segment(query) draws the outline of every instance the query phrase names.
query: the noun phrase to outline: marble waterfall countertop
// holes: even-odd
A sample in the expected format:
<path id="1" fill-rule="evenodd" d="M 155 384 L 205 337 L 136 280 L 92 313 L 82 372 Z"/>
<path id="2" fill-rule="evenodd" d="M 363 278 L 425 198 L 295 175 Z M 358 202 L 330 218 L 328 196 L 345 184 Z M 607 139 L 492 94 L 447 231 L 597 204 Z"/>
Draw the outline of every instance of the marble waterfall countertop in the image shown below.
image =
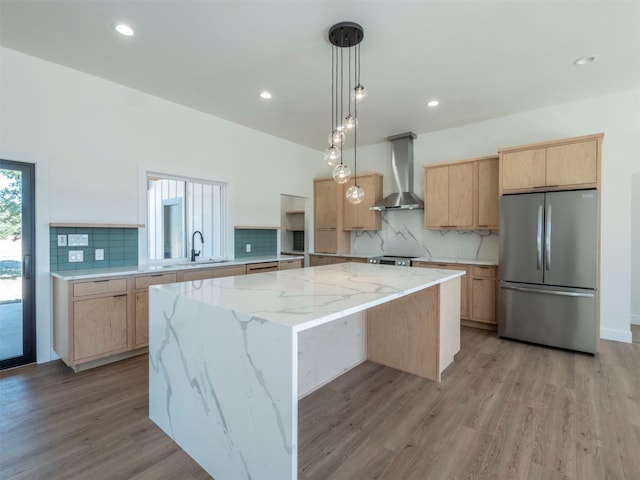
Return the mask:
<path id="1" fill-rule="evenodd" d="M 459 349 L 459 290 L 461 271 L 387 266 L 362 263 L 343 263 L 323 266 L 153 286 L 149 287 L 149 417 L 213 477 L 219 480 L 298 480 L 298 398 L 369 358 L 368 340 L 374 336 L 372 344 L 387 353 L 371 360 L 391 366 L 390 359 L 398 357 L 433 365 L 437 378 Z M 385 308 L 368 318 L 371 308 L 385 303 L 395 312 L 387 315 Z M 399 333 L 404 342 L 399 341 L 389 331 Z"/>
<path id="2" fill-rule="evenodd" d="M 242 265 L 267 262 L 300 259 L 304 260 L 304 255 L 280 255 L 240 258 L 233 260 L 224 260 L 220 261 L 200 260 L 193 262 L 184 261 L 177 263 L 168 263 L 146 264 L 131 266 L 72 270 L 56 271 L 51 272 L 52 276 L 68 281 L 73 280 L 88 279 L 100 277 L 107 277 L 142 274 L 149 273 L 168 272 L 184 270 L 189 270 L 201 268 L 213 268 L 238 265 Z"/>
<path id="3" fill-rule="evenodd" d="M 357 263 L 343 263 L 318 267 L 269 272 L 257 275 L 227 277 L 202 281 L 160 285 L 149 287 L 171 294 L 289 327 L 299 332 L 372 307 L 464 275 L 464 272 L 425 268 L 413 268 Z"/>

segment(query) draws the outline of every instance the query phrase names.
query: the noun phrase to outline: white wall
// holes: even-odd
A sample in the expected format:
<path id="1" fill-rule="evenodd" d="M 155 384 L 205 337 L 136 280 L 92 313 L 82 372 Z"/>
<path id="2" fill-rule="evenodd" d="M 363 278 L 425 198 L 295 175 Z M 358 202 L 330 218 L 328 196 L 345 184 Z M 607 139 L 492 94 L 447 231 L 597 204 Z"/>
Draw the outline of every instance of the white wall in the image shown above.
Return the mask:
<path id="1" fill-rule="evenodd" d="M 280 225 L 280 193 L 308 197 L 312 196 L 312 177 L 326 173 L 321 154 L 310 149 L 143 93 L 117 84 L 5 48 L 0 48 L 0 155 L 7 159 L 36 163 L 37 229 L 37 318 L 38 362 L 52 359 L 51 306 L 49 279 L 49 222 L 145 223 L 144 174 L 146 170 L 230 182 L 231 225 Z M 145 258 L 146 244 L 141 243 L 141 257 Z M 141 239 L 147 238 L 142 230 Z"/>
<path id="2" fill-rule="evenodd" d="M 605 133 L 602 156 L 601 269 L 601 338 L 630 342 L 631 288 L 631 175 L 640 171 L 640 89 L 638 89 L 527 112 L 422 135 L 414 141 L 415 171 L 414 175 L 415 191 L 423 198 L 423 165 L 495 154 L 499 148 L 601 132 Z M 372 171 L 384 173 L 384 193 L 391 192 L 390 175 L 390 143 L 386 143 L 358 149 L 359 169 L 362 173 Z M 634 297 L 639 297 L 638 285 L 634 285 Z M 444 102 L 440 108 L 447 108 Z M 401 133 L 394 131 L 389 135 Z"/>
<path id="3" fill-rule="evenodd" d="M 631 243 L 632 247 L 631 264 L 632 273 L 631 286 L 631 323 L 640 325 L 640 172 L 636 172 L 632 178 L 632 230 Z M 636 155 L 637 161 L 640 164 L 640 155 Z"/>

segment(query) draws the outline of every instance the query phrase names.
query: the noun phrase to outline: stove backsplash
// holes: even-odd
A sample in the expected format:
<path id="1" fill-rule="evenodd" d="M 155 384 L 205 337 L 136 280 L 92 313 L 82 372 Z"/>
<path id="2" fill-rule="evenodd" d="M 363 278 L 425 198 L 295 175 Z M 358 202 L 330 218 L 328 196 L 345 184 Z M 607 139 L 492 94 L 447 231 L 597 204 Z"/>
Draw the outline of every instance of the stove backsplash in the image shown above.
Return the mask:
<path id="1" fill-rule="evenodd" d="M 423 226 L 423 210 L 406 210 L 402 211 L 384 212 L 382 216 L 382 230 L 376 231 L 354 232 L 351 236 L 351 252 L 355 254 L 390 255 L 443 258 L 493 260 L 498 261 L 498 231 L 441 231 L 425 230 Z"/>

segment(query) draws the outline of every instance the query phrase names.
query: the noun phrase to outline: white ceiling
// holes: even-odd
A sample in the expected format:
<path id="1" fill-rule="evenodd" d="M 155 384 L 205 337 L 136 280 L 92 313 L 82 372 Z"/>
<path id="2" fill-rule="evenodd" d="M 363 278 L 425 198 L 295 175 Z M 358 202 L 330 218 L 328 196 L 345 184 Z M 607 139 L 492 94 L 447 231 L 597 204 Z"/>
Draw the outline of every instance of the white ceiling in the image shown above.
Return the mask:
<path id="1" fill-rule="evenodd" d="M 330 73 L 331 49 L 326 37 L 329 27 L 341 21 L 355 21 L 364 27 L 365 37 L 362 46 L 362 82 L 369 91 L 368 101 L 360 106 L 359 146 L 381 142 L 388 136 L 410 130 L 419 134 L 555 104 L 640 87 L 640 1 L 632 1 L 356 1 L 274 1 L 154 0 L 132 1 L 102 0 L 0 0 L 0 44 L 9 48 L 76 69 L 323 151 L 330 128 Z M 118 35 L 110 26 L 117 21 L 128 22 L 137 33 L 131 39 Z M 582 68 L 572 65 L 576 57 L 598 54 L 599 60 Z M 274 98 L 268 102 L 258 97 L 263 88 L 272 92 Z M 435 97 L 442 103 L 435 109 L 427 109 L 424 103 Z"/>

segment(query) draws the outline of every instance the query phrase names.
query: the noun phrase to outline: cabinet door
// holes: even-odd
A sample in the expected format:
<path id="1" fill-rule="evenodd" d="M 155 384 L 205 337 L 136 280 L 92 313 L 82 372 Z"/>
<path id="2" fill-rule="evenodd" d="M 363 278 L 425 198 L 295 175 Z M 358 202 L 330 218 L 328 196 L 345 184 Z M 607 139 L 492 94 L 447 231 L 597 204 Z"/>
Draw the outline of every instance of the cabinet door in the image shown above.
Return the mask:
<path id="1" fill-rule="evenodd" d="M 449 167 L 444 166 L 440 167 L 425 168 L 425 204 L 424 208 L 425 222 L 425 228 L 447 226 L 449 221 Z"/>
<path id="2" fill-rule="evenodd" d="M 136 347 L 144 345 L 148 343 L 149 305 L 149 297 L 148 290 L 142 290 L 135 293 L 135 338 L 134 343 Z"/>
<path id="3" fill-rule="evenodd" d="M 591 141 L 548 147 L 547 149 L 546 182 L 547 186 L 566 186 L 588 184 L 595 184 L 597 180 L 597 145 L 595 140 Z"/>
<path id="4" fill-rule="evenodd" d="M 473 278 L 472 283 L 472 320 L 488 323 L 496 323 L 496 317 L 495 315 L 496 305 L 495 301 L 496 297 L 496 280 L 489 278 Z"/>
<path id="5" fill-rule="evenodd" d="M 127 346 L 127 294 L 74 301 L 73 306 L 74 332 L 74 361 L 98 357 L 125 350 Z"/>
<path id="6" fill-rule="evenodd" d="M 320 253 L 337 253 L 338 238 L 338 234 L 335 229 L 331 230 L 315 230 L 314 235 L 314 251 Z"/>
<path id="7" fill-rule="evenodd" d="M 502 180 L 502 190 L 508 190 L 527 189 L 546 186 L 546 148 L 537 148 L 535 149 L 514 152 L 510 152 L 502 154 L 501 170 Z"/>
<path id="8" fill-rule="evenodd" d="M 499 223 L 499 176 L 499 163 L 497 158 L 492 160 L 483 160 L 478 162 L 478 227 L 492 227 L 497 228 Z"/>
<path id="9" fill-rule="evenodd" d="M 447 225 L 458 227 L 473 227 L 473 194 L 474 190 L 473 173 L 474 167 L 472 163 L 468 163 L 449 167 L 448 217 L 448 221 Z"/>
<path id="10" fill-rule="evenodd" d="M 382 198 L 382 176 L 370 174 L 358 177 L 358 185 L 363 189 L 365 194 L 363 202 L 357 205 L 350 204 L 345 198 L 344 203 L 344 230 L 381 230 L 381 213 L 378 211 L 372 211 L 368 209 Z M 354 185 L 354 179 L 351 179 L 345 186 L 344 192 L 350 187 Z"/>
<path id="11" fill-rule="evenodd" d="M 314 199 L 315 229 L 337 229 L 337 204 L 338 184 L 332 179 L 325 180 L 316 180 L 314 183 Z"/>
<path id="12" fill-rule="evenodd" d="M 344 217 L 343 218 L 344 225 L 343 226 L 345 230 L 352 230 L 360 228 L 360 205 L 354 205 L 348 202 L 345 197 L 343 204 Z M 344 189 L 345 193 L 349 187 L 354 186 L 355 182 L 352 177 L 345 185 Z M 365 202 L 367 198 L 367 191 L 360 177 L 358 180 L 359 185 L 365 190 Z"/>

